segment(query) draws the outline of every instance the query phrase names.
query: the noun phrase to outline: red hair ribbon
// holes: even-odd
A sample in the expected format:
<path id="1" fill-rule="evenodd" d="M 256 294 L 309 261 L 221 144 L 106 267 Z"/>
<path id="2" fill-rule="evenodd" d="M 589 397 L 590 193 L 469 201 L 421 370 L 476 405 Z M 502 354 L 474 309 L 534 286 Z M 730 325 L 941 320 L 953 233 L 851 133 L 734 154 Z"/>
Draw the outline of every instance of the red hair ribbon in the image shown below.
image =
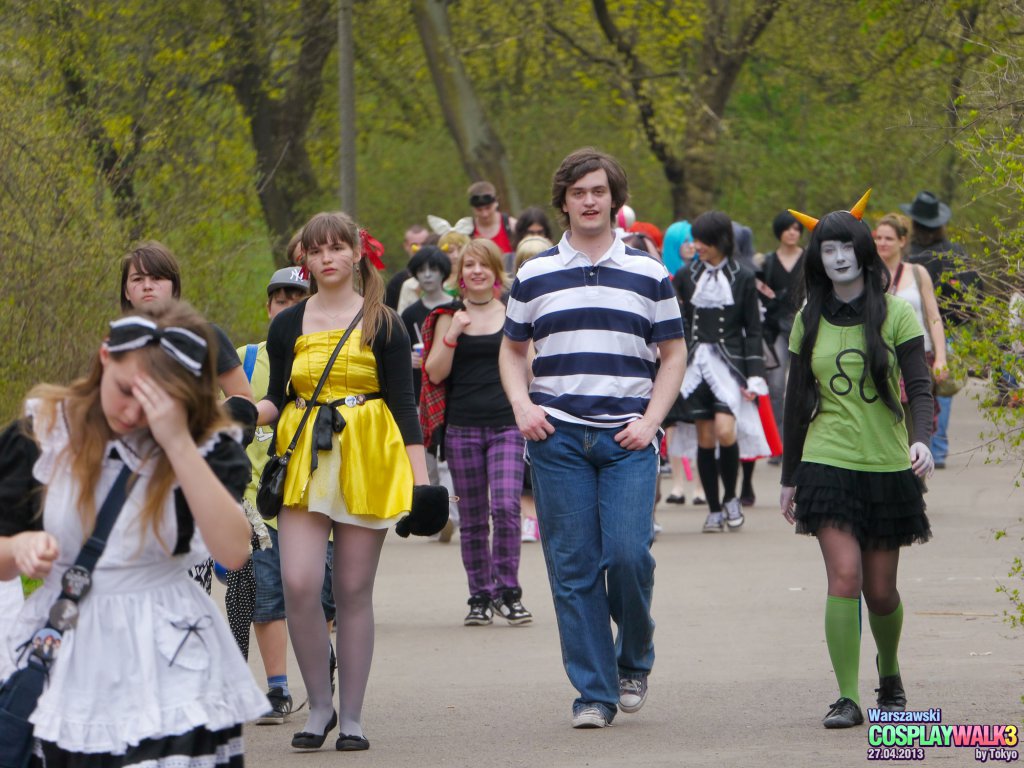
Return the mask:
<path id="1" fill-rule="evenodd" d="M 363 228 L 359 233 L 361 244 L 361 256 L 367 259 L 379 270 L 386 269 L 382 257 L 384 253 L 384 246 Z"/>

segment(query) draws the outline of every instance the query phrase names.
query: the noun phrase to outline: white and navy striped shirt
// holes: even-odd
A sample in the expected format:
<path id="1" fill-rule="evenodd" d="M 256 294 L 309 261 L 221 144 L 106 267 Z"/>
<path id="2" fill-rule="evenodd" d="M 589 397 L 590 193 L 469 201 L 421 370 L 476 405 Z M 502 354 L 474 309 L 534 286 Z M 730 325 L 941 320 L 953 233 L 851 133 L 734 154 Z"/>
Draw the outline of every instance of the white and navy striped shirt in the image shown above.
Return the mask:
<path id="1" fill-rule="evenodd" d="M 520 342 L 533 339 L 537 353 L 532 368 L 534 377 L 530 385 L 530 399 L 557 420 L 602 427 L 619 427 L 643 416 L 648 404 L 656 371 L 657 343 L 684 337 L 683 322 L 669 274 L 661 262 L 642 251 L 629 248 L 618 238 L 596 264 L 570 244 L 567 233 L 557 246 L 525 262 L 514 281 L 508 303 L 504 333 L 511 340 Z"/>

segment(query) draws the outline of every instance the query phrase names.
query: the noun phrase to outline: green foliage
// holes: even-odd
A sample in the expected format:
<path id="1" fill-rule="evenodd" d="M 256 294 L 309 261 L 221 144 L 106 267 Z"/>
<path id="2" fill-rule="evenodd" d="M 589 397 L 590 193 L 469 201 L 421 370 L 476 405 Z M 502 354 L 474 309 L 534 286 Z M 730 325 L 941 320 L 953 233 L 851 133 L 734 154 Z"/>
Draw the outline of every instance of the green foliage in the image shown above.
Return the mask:
<path id="1" fill-rule="evenodd" d="M 638 64 L 617 54 L 595 17 L 595 3 L 493 0 L 476 4 L 458 0 L 447 4 L 456 48 L 506 149 L 522 203 L 547 205 L 552 169 L 573 148 L 589 143 L 617 155 L 629 173 L 633 205 L 641 218 L 665 226 L 672 220 L 673 200 L 663 164 L 650 149 L 652 136 L 689 161 L 712 164 L 714 205 L 753 227 L 759 250 L 775 247 L 769 224 L 776 211 L 793 205 L 814 214 L 851 204 L 869 185 L 875 188 L 869 215 L 891 210 L 923 188 L 939 188 L 957 136 L 957 161 L 973 168 L 972 200 L 955 211 L 960 237 L 972 242 L 1001 223 L 1000 245 L 987 245 L 992 261 L 1019 248 L 1009 237 L 1017 220 L 1007 190 L 1021 176 L 1019 133 L 988 119 L 991 104 L 979 103 L 971 73 L 955 95 L 951 85 L 966 60 L 992 68 L 1016 66 L 1016 51 L 962 34 L 961 13 L 981 7 L 979 27 L 1006 41 L 1020 25 L 1013 1 L 907 3 L 891 0 L 832 1 L 786 0 L 749 53 L 717 125 L 717 145 L 696 144 L 688 132 L 701 112 L 702 46 L 734 40 L 758 2 L 732 2 L 715 25 L 708 20 L 726 6 L 702 0 L 609 2 L 609 15 Z M 230 83 L 243 64 L 235 19 L 250 23 L 255 59 L 266 66 L 265 98 L 286 95 L 297 65 L 308 1 L 258 2 L 23 0 L 0 8 L 0 276 L 0 353 L 5 361 L 3 416 L 12 416 L 23 393 L 35 380 L 66 380 L 80 371 L 116 308 L 117 261 L 136 235 L 166 241 L 182 261 L 185 296 L 243 342 L 263 336 L 262 286 L 273 264 L 251 126 Z M 443 120 L 407 1 L 375 0 L 355 3 L 359 218 L 386 244 L 389 269 L 403 267 L 402 232 L 429 212 L 453 220 L 467 214 L 465 173 Z M 304 141 L 315 175 L 294 220 L 337 205 L 337 60 L 333 54 L 323 67 L 323 87 Z M 654 111 L 646 130 L 638 88 Z M 74 98 L 69 91 L 69 72 L 82 84 Z M 951 127 L 948 106 L 952 99 L 960 122 Z M 962 152 L 969 141 L 977 145 L 974 162 Z M 116 159 L 112 171 L 103 164 L 103 151 Z M 133 209 L 119 197 L 129 187 Z"/>
<path id="2" fill-rule="evenodd" d="M 973 201 L 984 201 L 991 213 L 988 219 L 969 232 L 975 245 L 973 264 L 981 270 L 985 279 L 984 295 L 975 298 L 976 321 L 956 335 L 955 347 L 971 361 L 972 368 L 990 371 L 994 389 L 983 410 L 989 423 L 987 446 L 997 460 L 1009 459 L 1018 469 L 1016 485 L 1024 478 L 1024 376 L 1024 275 L 1021 256 L 1024 246 L 1024 146 L 1020 134 L 1024 88 L 1024 45 L 1020 44 L 1024 23 L 1024 4 L 1018 0 L 988 3 L 992 24 L 975 30 L 961 42 L 962 50 L 987 52 L 964 99 L 956 105 L 958 129 L 954 145 L 970 171 L 968 182 Z M 1008 574 L 1009 582 L 996 588 L 1011 603 L 1005 619 L 1012 627 L 1024 628 L 1024 601 L 1019 584 L 1024 577 L 1024 563 L 1019 555 L 1014 556 Z M 1019 518 L 1014 526 L 997 532 L 997 540 L 1014 533 L 1013 540 L 1022 541 Z"/>

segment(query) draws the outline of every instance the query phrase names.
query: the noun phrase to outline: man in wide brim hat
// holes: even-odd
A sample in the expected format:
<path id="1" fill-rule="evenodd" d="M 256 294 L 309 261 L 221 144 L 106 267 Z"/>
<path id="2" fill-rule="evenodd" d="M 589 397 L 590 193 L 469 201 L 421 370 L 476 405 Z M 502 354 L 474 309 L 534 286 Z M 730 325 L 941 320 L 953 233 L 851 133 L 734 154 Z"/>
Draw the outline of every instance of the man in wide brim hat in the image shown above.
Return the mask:
<path id="1" fill-rule="evenodd" d="M 916 223 L 929 228 L 936 228 L 944 226 L 951 219 L 951 210 L 949 206 L 939 200 L 937 196 L 928 191 L 921 191 L 910 204 L 900 204 L 899 208 Z"/>

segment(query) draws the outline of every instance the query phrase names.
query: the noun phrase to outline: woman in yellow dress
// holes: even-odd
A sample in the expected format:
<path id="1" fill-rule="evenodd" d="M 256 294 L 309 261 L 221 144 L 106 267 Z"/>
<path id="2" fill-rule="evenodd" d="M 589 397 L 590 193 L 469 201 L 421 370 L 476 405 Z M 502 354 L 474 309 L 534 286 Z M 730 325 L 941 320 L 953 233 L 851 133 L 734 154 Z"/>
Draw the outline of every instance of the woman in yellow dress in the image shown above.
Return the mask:
<path id="1" fill-rule="evenodd" d="M 372 591 L 380 553 L 387 531 L 411 505 L 413 485 L 428 482 L 408 355 L 409 341 L 399 317 L 383 304 L 384 284 L 372 262 L 374 241 L 345 213 L 318 213 L 302 229 L 302 245 L 311 285 L 311 297 L 277 315 L 270 327 L 267 344 L 270 372 L 267 397 L 259 403 L 261 422 L 277 418 L 276 451 L 283 454 L 294 435 L 305 408 L 313 408 L 289 463 L 279 524 L 280 554 L 288 628 L 309 700 L 309 715 L 303 730 L 292 737 L 293 748 L 318 749 L 336 724 L 341 726 L 336 748 L 342 751 L 368 749 L 369 743 L 362 730 L 361 711 L 372 658 L 374 639 Z M 333 709 L 329 665 L 329 641 L 320 603 L 324 556 L 332 532 L 334 551 L 333 590 L 338 609 L 337 640 L 339 708 Z M 357 324 L 341 351 L 316 402 L 311 402 L 314 390 L 338 341 L 353 321 Z"/>

